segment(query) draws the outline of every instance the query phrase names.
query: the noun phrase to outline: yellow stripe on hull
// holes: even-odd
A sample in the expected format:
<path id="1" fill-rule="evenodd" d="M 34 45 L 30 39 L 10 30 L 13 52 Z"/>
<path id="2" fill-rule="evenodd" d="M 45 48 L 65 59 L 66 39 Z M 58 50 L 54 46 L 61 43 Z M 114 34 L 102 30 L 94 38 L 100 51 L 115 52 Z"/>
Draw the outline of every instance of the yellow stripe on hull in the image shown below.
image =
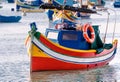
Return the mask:
<path id="1" fill-rule="evenodd" d="M 51 57 L 42 51 L 36 46 L 32 43 L 31 47 L 32 46 L 31 48 L 27 48 L 29 49 L 28 52 L 32 57 L 46 57 L 50 58 Z M 31 49 L 32 49 L 32 50 L 31 51 Z"/>

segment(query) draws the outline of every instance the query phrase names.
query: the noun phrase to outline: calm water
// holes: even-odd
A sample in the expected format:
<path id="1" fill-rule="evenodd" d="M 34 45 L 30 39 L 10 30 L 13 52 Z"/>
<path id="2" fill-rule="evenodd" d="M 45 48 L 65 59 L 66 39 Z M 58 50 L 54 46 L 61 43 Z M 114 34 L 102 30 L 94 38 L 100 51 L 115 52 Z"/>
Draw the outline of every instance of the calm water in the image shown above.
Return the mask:
<path id="1" fill-rule="evenodd" d="M 104 67 L 90 70 L 79 70 L 61 71 L 48 71 L 34 72 L 30 74 L 30 64 L 29 57 L 27 54 L 27 53 L 26 49 L 24 45 L 24 41 L 26 37 L 29 30 L 29 23 L 34 22 L 36 22 L 38 27 L 38 30 L 42 32 L 43 33 L 45 32 L 45 28 L 48 27 L 48 20 L 45 14 L 46 13 L 28 13 L 27 16 L 22 16 L 22 18 L 19 23 L 0 23 L 0 82 L 30 82 L 28 81 L 37 82 L 120 82 L 120 60 L 119 62 L 120 56 L 119 54 L 120 50 L 120 44 L 118 44 L 118 48 L 117 53 L 115 57 L 110 64 Z M 80 20 L 80 22 L 86 22 L 84 21 L 92 22 L 92 24 L 99 24 L 101 33 L 104 34 L 106 29 L 101 27 L 106 27 L 106 21 L 107 14 L 105 13 L 101 13 L 103 14 L 102 16 L 96 15 L 91 15 L 91 19 Z M 13 8 L 16 6 L 13 4 L 2 3 L 1 5 L 4 5 L 2 10 L 1 8 L 0 10 L 0 14 L 5 15 L 22 15 L 22 13 L 20 12 L 14 12 L 16 11 L 11 12 L 11 8 Z M 114 13 L 113 11 L 109 11 L 110 13 L 110 19 L 109 28 L 107 36 L 107 41 L 110 42 L 111 40 L 113 30 L 114 22 Z M 116 31 L 115 38 L 118 38 L 118 41 L 120 38 L 120 33 L 119 29 L 120 23 L 119 24 L 120 18 L 120 9 L 115 9 L 117 14 L 117 18 Z M 111 4 L 108 5 L 108 8 L 110 5 L 112 9 L 113 7 L 111 6 L 112 2 L 107 2 Z"/>

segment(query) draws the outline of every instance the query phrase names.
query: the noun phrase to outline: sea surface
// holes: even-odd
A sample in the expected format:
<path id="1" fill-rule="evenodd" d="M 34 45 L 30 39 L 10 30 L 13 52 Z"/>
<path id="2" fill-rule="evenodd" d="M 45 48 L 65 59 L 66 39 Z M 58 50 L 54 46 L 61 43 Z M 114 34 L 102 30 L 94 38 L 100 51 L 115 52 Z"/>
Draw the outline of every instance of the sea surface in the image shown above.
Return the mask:
<path id="1" fill-rule="evenodd" d="M 15 8 L 15 4 L 4 2 L 3 1 L 0 5 L 4 6 L 2 7 L 4 8 L 0 9 L 0 15 L 10 16 L 22 16 L 22 19 L 17 23 L 0 23 L 0 82 L 120 82 L 120 53 L 119 55 L 120 49 L 120 43 L 118 43 L 118 48 L 117 51 L 115 58 L 107 65 L 103 67 L 95 69 L 87 70 L 79 70 L 59 71 L 48 71 L 34 72 L 30 73 L 30 59 L 27 53 L 27 50 L 24 44 L 24 42 L 30 28 L 29 24 L 35 21 L 39 31 L 40 31 L 44 34 L 45 33 L 45 29 L 49 27 L 49 22 L 47 18 L 46 13 L 27 13 L 24 17 L 22 12 L 16 12 Z M 93 24 L 94 25 L 99 25 L 100 27 L 100 32 L 102 37 L 104 38 L 104 35 L 106 31 L 107 23 L 107 17 L 109 17 L 108 29 L 107 34 L 106 43 L 109 42 L 111 42 L 113 38 L 113 32 L 115 32 L 114 39 L 118 39 L 118 42 L 120 41 L 120 33 L 119 29 L 120 23 L 120 9 L 118 8 L 114 8 L 112 4 L 114 2 L 110 1 L 107 1 L 106 7 L 111 9 L 107 12 L 98 12 L 98 14 L 92 14 L 90 18 L 91 19 L 81 19 L 78 21 L 76 22 L 80 23 L 82 22 L 83 23 L 88 22 Z M 11 11 L 12 8 L 14 8 L 14 11 Z M 116 26 L 115 31 L 114 30 L 114 26 Z M 109 16 L 107 15 L 110 14 Z M 116 17 L 116 21 L 115 20 Z"/>

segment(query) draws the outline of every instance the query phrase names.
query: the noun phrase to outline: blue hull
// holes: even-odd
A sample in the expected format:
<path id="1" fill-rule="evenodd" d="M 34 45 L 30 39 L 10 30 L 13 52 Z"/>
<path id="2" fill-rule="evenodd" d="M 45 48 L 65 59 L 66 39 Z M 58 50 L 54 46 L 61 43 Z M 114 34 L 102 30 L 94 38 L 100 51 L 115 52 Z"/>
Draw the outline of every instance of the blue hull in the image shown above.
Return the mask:
<path id="1" fill-rule="evenodd" d="M 10 3 L 14 3 L 16 1 L 12 0 L 7 0 L 9 4 Z"/>
<path id="2" fill-rule="evenodd" d="M 19 22 L 22 17 L 20 16 L 4 16 L 0 15 L 0 22 Z"/>
<path id="3" fill-rule="evenodd" d="M 120 6 L 113 6 L 116 8 L 120 8 Z"/>
<path id="4" fill-rule="evenodd" d="M 27 1 L 23 0 L 16 0 L 16 9 L 18 12 L 20 8 L 25 8 L 30 9 L 39 8 L 39 7 L 43 2 L 40 0 L 31 1 L 30 0 L 30 4 L 26 3 L 28 2 L 29 2 L 29 1 L 25 0 Z"/>

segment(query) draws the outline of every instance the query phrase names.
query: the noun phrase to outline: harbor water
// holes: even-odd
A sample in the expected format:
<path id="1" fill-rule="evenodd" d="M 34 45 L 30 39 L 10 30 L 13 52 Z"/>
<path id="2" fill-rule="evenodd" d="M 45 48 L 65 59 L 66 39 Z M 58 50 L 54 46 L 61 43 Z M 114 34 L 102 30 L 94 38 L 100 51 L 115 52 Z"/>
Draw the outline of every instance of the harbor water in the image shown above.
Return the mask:
<path id="1" fill-rule="evenodd" d="M 107 3 L 106 7 L 110 8 L 109 13 L 110 13 L 109 18 L 110 19 L 109 21 L 107 34 L 106 43 L 109 42 L 108 43 L 112 41 L 113 32 L 114 30 L 114 26 L 116 26 L 114 38 L 114 39 L 118 39 L 118 47 L 116 55 L 114 59 L 107 65 L 103 67 L 94 69 L 86 70 L 70 70 L 50 71 L 46 71 L 34 72 L 30 73 L 30 59 L 27 53 L 27 50 L 24 44 L 24 42 L 30 28 L 29 24 L 32 22 L 36 22 L 39 32 L 40 30 L 43 34 L 45 33 L 45 29 L 49 27 L 49 22 L 45 13 L 27 13 L 26 17 L 25 15 L 24 17 L 21 12 L 11 11 L 11 7 L 15 9 L 15 4 L 11 3 L 4 2 L 0 4 L 1 5 L 4 7 L 1 9 L 0 10 L 0 15 L 4 15 L 6 16 L 13 15 L 11 16 L 17 15 L 15 16 L 19 15 L 23 17 L 22 18 L 18 23 L 0 23 L 0 82 L 120 82 L 120 53 L 119 55 L 120 49 L 120 42 L 119 44 L 120 37 L 120 33 L 119 29 L 120 23 L 120 9 L 118 8 L 114 8 L 111 1 L 107 1 Z M 94 25 L 99 25 L 100 27 L 100 32 L 102 37 L 104 37 L 105 31 L 106 29 L 108 13 L 104 12 L 100 12 L 97 14 L 92 14 L 90 18 L 91 19 L 81 19 L 78 21 L 77 22 L 81 23 L 88 22 L 93 24 Z M 115 16 L 117 19 L 115 22 Z M 116 12 L 116 16 L 115 15 Z"/>

